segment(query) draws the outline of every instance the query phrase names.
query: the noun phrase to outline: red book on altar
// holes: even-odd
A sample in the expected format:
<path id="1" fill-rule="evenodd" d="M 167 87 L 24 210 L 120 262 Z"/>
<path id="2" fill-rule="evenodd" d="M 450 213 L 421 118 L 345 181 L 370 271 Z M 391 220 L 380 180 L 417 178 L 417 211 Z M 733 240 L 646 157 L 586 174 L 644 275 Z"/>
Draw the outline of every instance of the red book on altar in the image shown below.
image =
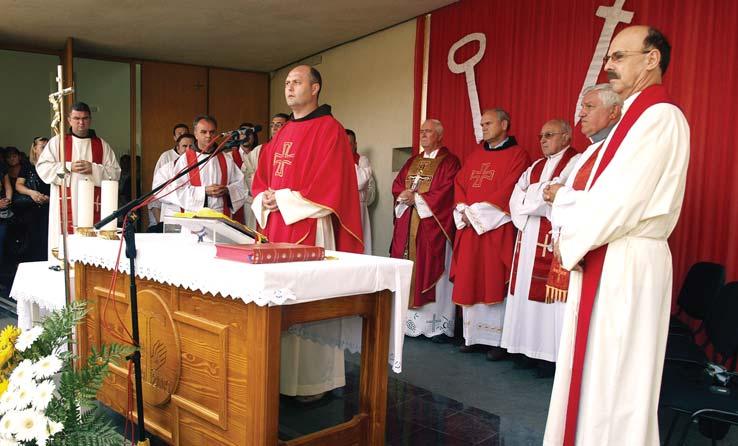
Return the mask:
<path id="1" fill-rule="evenodd" d="M 325 249 L 321 247 L 288 243 L 264 243 L 260 244 L 216 244 L 216 258 L 255 264 L 292 262 L 323 260 L 325 257 Z"/>

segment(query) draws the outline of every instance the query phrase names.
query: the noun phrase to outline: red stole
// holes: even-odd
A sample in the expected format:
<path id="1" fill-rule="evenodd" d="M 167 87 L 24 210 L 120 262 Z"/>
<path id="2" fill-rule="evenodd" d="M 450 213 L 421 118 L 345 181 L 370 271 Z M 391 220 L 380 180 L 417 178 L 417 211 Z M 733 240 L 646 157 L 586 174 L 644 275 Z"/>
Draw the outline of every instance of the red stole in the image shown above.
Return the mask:
<path id="1" fill-rule="evenodd" d="M 228 184 L 228 169 L 227 160 L 224 154 L 222 152 L 217 154 L 217 158 L 220 170 L 220 185 L 227 186 Z M 193 169 L 188 173 L 190 184 L 196 187 L 201 187 L 202 185 L 199 165 Z M 188 167 L 197 164 L 198 160 L 197 154 L 194 150 L 188 149 L 185 154 Z M 231 217 L 230 200 L 227 194 L 223 196 L 224 201 L 223 214 L 230 218 Z"/>
<path id="2" fill-rule="evenodd" d="M 354 152 L 353 153 L 353 158 L 355 165 L 359 166 L 360 156 L 358 153 Z"/>
<path id="3" fill-rule="evenodd" d="M 241 156 L 240 152 L 240 148 L 237 148 L 231 152 L 235 163 L 238 168 L 241 169 L 243 165 L 243 159 Z"/>
<path id="4" fill-rule="evenodd" d="M 92 151 L 92 163 L 99 164 L 103 164 L 103 151 L 102 140 L 95 136 L 90 138 Z M 67 234 L 74 234 L 73 221 L 73 212 L 71 187 L 67 187 L 67 215 L 68 219 Z M 93 221 L 100 221 L 100 204 L 101 190 L 100 186 L 94 186 L 93 213 Z M 70 133 L 65 136 L 65 162 L 72 162 L 72 151 L 73 139 Z M 60 192 L 59 201 L 60 225 L 63 225 L 62 197 Z"/>
<path id="5" fill-rule="evenodd" d="M 599 286 L 608 245 L 603 245 L 585 254 L 583 261 L 583 279 L 574 346 L 572 369 L 567 408 L 564 441 L 564 446 L 575 446 L 579 408 L 582 376 L 591 316 L 597 291 Z M 673 103 L 662 85 L 653 85 L 643 90 L 633 102 L 621 120 L 603 154 L 600 164 L 594 174 L 590 188 L 594 186 L 596 181 L 615 155 L 625 137 L 631 128 L 645 111 L 653 105 L 661 103 Z"/>
<path id="6" fill-rule="evenodd" d="M 563 302 L 567 301 L 570 276 L 570 272 L 562 267 L 558 260 L 554 257 L 551 267 L 546 285 L 546 303 Z M 573 190 L 581 191 L 585 189 L 588 180 L 590 176 L 600 150 L 602 145 L 595 150 L 580 168 L 577 173 L 572 184 Z"/>
<path id="7" fill-rule="evenodd" d="M 548 219 L 542 217 L 540 219 L 529 293 L 528 299 L 533 301 L 544 302 L 546 295 L 546 282 L 552 262 L 553 255 L 548 248 L 551 244 L 551 224 Z M 550 179 L 558 177 L 570 161 L 578 152 L 569 146 L 562 155 L 552 173 Z M 513 259 L 513 271 L 511 281 L 510 289 L 514 291 L 515 289 L 522 237 L 522 231 L 518 231 L 516 240 L 517 254 Z M 547 160 L 544 158 L 534 164 L 531 171 L 530 184 L 539 183 Z"/>

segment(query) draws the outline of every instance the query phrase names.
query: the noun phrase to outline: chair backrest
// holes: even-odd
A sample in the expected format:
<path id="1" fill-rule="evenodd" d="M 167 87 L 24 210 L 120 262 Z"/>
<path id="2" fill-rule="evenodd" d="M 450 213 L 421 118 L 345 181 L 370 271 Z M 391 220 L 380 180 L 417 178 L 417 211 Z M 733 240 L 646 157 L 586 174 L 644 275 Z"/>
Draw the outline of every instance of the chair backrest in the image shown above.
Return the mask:
<path id="1" fill-rule="evenodd" d="M 708 337 L 713 345 L 716 352 L 721 354 L 725 360 L 734 356 L 738 351 L 738 281 L 728 283 L 723 287 L 714 301 L 709 314 L 705 321 L 705 326 Z"/>
<path id="2" fill-rule="evenodd" d="M 719 264 L 708 262 L 697 262 L 689 270 L 685 278 L 678 297 L 678 304 L 691 318 L 699 320 L 704 320 L 714 299 L 719 293 L 725 282 L 725 268 Z"/>

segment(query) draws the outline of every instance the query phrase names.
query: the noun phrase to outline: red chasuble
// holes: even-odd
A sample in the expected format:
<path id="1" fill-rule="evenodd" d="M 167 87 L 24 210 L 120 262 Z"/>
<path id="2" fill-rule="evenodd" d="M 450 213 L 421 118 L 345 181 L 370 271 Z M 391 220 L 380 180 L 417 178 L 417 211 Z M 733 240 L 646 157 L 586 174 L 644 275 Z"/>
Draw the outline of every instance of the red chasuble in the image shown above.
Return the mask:
<path id="1" fill-rule="evenodd" d="M 510 222 L 479 236 L 470 225 L 456 232 L 451 270 L 451 279 L 454 283 L 453 300 L 457 305 L 473 305 L 478 303 L 497 304 L 504 300 L 511 271 L 515 237 L 515 227 Z M 530 164 L 529 154 L 517 145 L 514 137 L 510 137 L 502 147 L 492 150 L 478 150 L 468 157 L 455 180 L 455 204 L 471 205 L 480 202 L 490 203 L 509 215 L 509 202 L 514 186 L 521 175 Z"/>
<path id="2" fill-rule="evenodd" d="M 271 141 L 262 147 L 252 189 L 254 197 L 270 188 L 274 190 L 287 189 L 300 193 L 305 200 L 331 211 L 336 247 L 339 251 L 363 253 L 363 244 L 358 187 L 352 152 L 343 127 L 330 113 L 330 106 L 323 105 L 304 118 L 288 121 Z M 317 225 L 317 220 L 310 217 L 287 226 L 279 210 L 269 214 L 264 232 L 271 242 L 286 242 L 315 245 Z"/>
<path id="3" fill-rule="evenodd" d="M 90 130 L 92 158 L 91 162 L 97 164 L 103 164 L 103 149 L 102 140 L 95 135 L 94 131 Z M 101 187 L 96 185 L 94 188 L 93 209 L 93 221 L 96 222 L 100 220 L 100 213 Z M 73 223 L 72 194 L 71 187 L 67 187 L 67 200 L 68 204 L 67 209 L 68 220 L 67 233 L 74 234 Z M 72 154 L 73 138 L 70 133 L 65 136 L 65 162 L 70 162 L 77 161 L 77 159 L 73 159 Z M 59 199 L 60 222 L 64 221 L 62 211 L 62 197 L 60 192 Z M 61 222 L 60 227 L 64 225 Z"/>
<path id="4" fill-rule="evenodd" d="M 446 241 L 453 243 L 456 229 L 453 221 L 454 193 L 454 179 L 460 168 L 460 161 L 444 147 L 438 151 L 435 159 L 425 158 L 421 154 L 410 157 L 394 180 L 392 191 L 395 199 L 414 182 L 415 176 L 419 176 L 417 191 L 433 213 L 433 217 L 420 219 L 414 206 L 407 209 L 400 218 L 394 218 L 394 230 L 390 253 L 393 258 L 408 258 L 414 262 L 410 307 L 415 308 L 435 301 L 435 286 L 444 271 Z M 419 166 L 420 163 L 428 163 L 426 167 Z"/>
<path id="5" fill-rule="evenodd" d="M 552 245 L 551 232 L 552 226 L 547 218 L 541 216 L 540 221 L 528 299 L 533 301 L 550 303 L 554 301 L 547 298 L 547 289 L 546 285 L 553 258 L 553 251 L 548 249 Z M 569 146 L 561 156 L 552 174 L 550 179 L 560 176 L 569 162 L 578 152 Z M 545 157 L 535 162 L 531 171 L 530 184 L 539 183 L 547 160 Z M 522 231 L 518 231 L 516 242 L 518 254 L 514 257 L 514 261 L 510 289 L 515 290 L 522 235 Z"/>

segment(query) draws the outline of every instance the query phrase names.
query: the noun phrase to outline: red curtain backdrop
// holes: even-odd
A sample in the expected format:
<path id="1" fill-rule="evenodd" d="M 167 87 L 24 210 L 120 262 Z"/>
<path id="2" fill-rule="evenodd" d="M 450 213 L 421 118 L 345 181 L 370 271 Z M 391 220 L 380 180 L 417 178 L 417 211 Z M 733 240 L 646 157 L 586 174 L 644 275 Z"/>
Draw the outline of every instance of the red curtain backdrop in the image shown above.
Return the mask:
<path id="1" fill-rule="evenodd" d="M 512 120 L 511 132 L 535 159 L 541 156 L 537 136 L 544 121 L 558 117 L 573 121 L 577 99 L 604 23 L 595 13 L 600 6 L 612 6 L 615 0 L 464 0 L 432 13 L 430 24 L 429 79 L 427 117 L 441 119 L 444 125 L 446 145 L 463 160 L 471 151 L 479 149 L 474 136 L 465 74 L 452 74 L 446 62 L 451 45 L 468 34 L 480 32 L 486 34 L 486 52 L 474 69 L 481 108 L 501 107 L 510 112 Z M 689 266 L 697 261 L 713 261 L 726 265 L 729 280 L 738 280 L 738 184 L 735 173 L 738 169 L 738 123 L 734 113 L 738 92 L 738 42 L 735 31 L 738 27 L 738 2 L 731 0 L 626 0 L 622 9 L 635 12 L 631 24 L 647 24 L 661 29 L 672 43 L 672 60 L 663 82 L 686 115 L 691 127 L 691 156 L 685 200 L 680 221 L 670 240 L 674 263 L 676 293 Z M 478 44 L 473 41 L 457 51 L 455 61 L 462 63 L 477 52 Z M 574 145 L 581 151 L 589 144 L 576 127 Z M 422 54 L 422 32 L 419 28 L 417 53 Z M 626 26 L 620 23 L 615 32 Z"/>

